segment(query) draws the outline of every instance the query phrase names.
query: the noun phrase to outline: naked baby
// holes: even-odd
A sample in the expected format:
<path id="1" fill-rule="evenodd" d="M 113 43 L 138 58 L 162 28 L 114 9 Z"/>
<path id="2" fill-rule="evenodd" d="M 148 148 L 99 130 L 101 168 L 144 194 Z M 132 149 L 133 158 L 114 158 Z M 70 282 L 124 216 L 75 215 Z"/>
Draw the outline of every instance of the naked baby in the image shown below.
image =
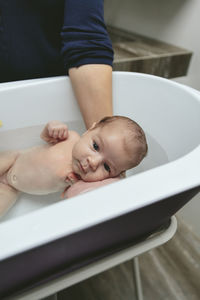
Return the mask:
<path id="1" fill-rule="evenodd" d="M 48 143 L 46 144 L 23 150 L 17 151 L 8 151 L 0 153 L 0 216 L 6 213 L 10 207 L 14 204 L 20 192 L 37 195 L 47 194 L 61 191 L 64 198 L 67 190 L 72 184 L 80 180 L 87 182 L 94 182 L 101 181 L 107 178 L 115 177 L 121 174 L 125 171 L 138 165 L 145 156 L 147 152 L 147 144 L 144 132 L 140 126 L 135 122 L 128 118 L 120 116 L 114 116 L 112 117 L 106 117 L 99 122 L 95 124 L 80 137 L 76 131 L 68 131 L 66 124 L 56 121 L 50 121 L 44 128 L 41 134 L 41 138 Z"/>

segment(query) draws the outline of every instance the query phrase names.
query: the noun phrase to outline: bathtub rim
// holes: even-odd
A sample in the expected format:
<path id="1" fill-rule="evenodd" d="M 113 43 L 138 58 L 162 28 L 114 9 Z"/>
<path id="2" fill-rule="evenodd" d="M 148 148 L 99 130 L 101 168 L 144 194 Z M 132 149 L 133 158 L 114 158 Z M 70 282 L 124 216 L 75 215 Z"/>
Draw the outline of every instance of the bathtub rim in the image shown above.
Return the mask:
<path id="1" fill-rule="evenodd" d="M 0 92 L 4 92 L 13 90 L 17 89 L 26 88 L 43 84 L 52 83 L 60 83 L 68 81 L 68 87 L 71 86 L 69 76 L 57 76 L 53 77 L 49 77 L 34 79 L 32 79 L 17 81 L 2 83 L 0 83 Z M 154 75 L 142 73 L 132 72 L 117 71 L 113 71 L 113 86 L 114 86 L 116 78 L 121 75 L 130 77 L 131 76 L 138 78 L 154 78 L 159 81 L 162 82 L 168 82 L 168 84 L 174 87 L 177 87 L 191 94 L 195 99 L 195 101 L 200 102 L 200 91 L 195 90 L 195 89 L 172 80 L 161 77 Z M 4 125 L 5 129 L 1 127 L 1 130 L 8 130 L 13 129 L 9 127 L 7 128 L 4 123 Z M 35 125 L 35 123 L 30 126 Z M 18 128 L 22 128 L 19 126 Z M 16 127 L 13 128 L 16 129 L 17 128 Z"/>
<path id="2" fill-rule="evenodd" d="M 114 211 L 109 202 L 109 210 L 106 204 L 106 196 L 112 195 L 112 185 L 103 187 L 98 191 L 91 191 L 86 194 L 82 194 L 68 200 L 50 205 L 41 209 L 2 223 L 0 223 L 0 237 L 7 233 L 7 235 L 0 245 L 0 261 L 9 257 L 47 243 L 64 236 L 68 235 L 95 225 L 128 212 L 156 202 L 178 193 L 200 185 L 200 172 L 197 166 L 200 165 L 200 146 L 198 146 L 185 155 L 175 160 L 141 173 L 136 174 L 122 181 L 115 183 L 116 199 L 113 201 L 118 201 L 118 204 Z M 144 174 L 147 181 L 149 180 L 148 185 L 148 189 L 139 189 L 135 186 L 135 191 L 137 195 L 137 201 L 133 203 L 132 197 L 132 193 L 127 193 L 126 199 L 123 200 L 123 208 L 118 197 L 123 196 L 120 192 L 121 189 L 128 190 L 131 185 L 138 185 L 142 186 Z M 83 208 L 83 212 L 77 224 L 70 218 L 66 220 L 66 215 L 63 214 L 64 209 L 69 209 L 66 214 L 74 213 L 74 207 L 78 205 Z M 200 96 L 192 89 L 176 82 L 170 81 L 170 84 L 180 87 L 188 92 L 192 93 L 199 102 Z M 53 213 L 55 210 L 63 215 L 59 215 L 59 222 L 56 223 L 57 228 L 50 229 L 52 225 Z M 170 175 L 170 187 L 165 187 L 165 176 L 163 176 L 163 168 L 167 168 Z M 89 217 L 85 218 L 83 202 L 92 207 Z M 44 83 L 51 81 L 63 79 L 65 80 L 65 76 L 61 76 L 57 78 L 43 78 Z M 133 73 L 130 74 L 139 77 L 145 76 L 150 77 L 157 77 L 153 75 Z M 14 88 L 27 85 L 27 81 L 17 82 Z M 154 188 L 154 195 L 147 195 L 146 191 Z M 181 174 L 185 169 L 190 170 L 192 166 L 192 175 L 187 173 Z M 32 79 L 28 84 L 32 84 L 37 85 L 37 79 Z M 11 83 L 3 83 L 4 87 L 10 89 Z M 113 72 L 122 74 L 130 76 L 129 72 Z M 168 81 L 170 80 L 158 77 L 161 81 Z M 45 228 L 43 220 L 46 215 L 46 221 Z M 96 198 L 94 203 L 93 197 Z M 117 204 L 112 201 L 113 205 Z M 0 89 L 3 87 L 0 84 Z M 197 172 L 194 174 L 194 169 Z"/>

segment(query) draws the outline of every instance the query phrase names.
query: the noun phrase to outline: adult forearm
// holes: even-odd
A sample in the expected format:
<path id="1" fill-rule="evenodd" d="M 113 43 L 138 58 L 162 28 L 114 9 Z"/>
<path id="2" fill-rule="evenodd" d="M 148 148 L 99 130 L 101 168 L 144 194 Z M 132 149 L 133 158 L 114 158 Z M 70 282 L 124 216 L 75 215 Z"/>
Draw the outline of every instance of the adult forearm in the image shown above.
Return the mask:
<path id="1" fill-rule="evenodd" d="M 98 121 L 105 116 L 109 116 L 113 114 L 112 107 L 112 67 L 108 65 L 98 64 L 89 64 L 87 65 L 83 65 L 77 68 L 73 68 L 69 69 L 69 75 L 71 80 L 75 95 L 77 99 L 84 121 L 87 128 L 89 128 L 93 123 Z"/>

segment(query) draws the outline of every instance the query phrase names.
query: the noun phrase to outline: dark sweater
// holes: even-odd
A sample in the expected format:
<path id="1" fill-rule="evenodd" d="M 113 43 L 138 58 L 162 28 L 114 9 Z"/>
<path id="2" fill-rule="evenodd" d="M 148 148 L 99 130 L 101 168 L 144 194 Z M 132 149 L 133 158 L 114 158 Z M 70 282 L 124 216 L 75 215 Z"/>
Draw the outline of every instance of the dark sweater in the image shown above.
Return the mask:
<path id="1" fill-rule="evenodd" d="M 0 82 L 12 81 L 35 78 L 54 76 L 67 74 L 70 67 L 76 67 L 86 64 L 105 64 L 112 65 L 113 57 L 113 52 L 111 42 L 108 36 L 104 21 L 104 17 L 103 0 L 0 0 Z"/>

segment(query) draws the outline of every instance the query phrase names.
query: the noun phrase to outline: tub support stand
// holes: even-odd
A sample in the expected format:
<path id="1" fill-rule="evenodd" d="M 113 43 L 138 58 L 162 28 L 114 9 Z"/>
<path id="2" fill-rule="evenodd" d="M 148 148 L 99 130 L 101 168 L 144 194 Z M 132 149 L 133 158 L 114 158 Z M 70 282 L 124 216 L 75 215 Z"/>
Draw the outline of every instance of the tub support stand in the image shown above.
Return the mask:
<path id="1" fill-rule="evenodd" d="M 142 285 L 140 273 L 139 263 L 139 259 L 140 258 L 136 257 L 132 259 L 133 267 L 135 281 L 136 291 L 137 300 L 143 300 L 143 296 Z"/>

